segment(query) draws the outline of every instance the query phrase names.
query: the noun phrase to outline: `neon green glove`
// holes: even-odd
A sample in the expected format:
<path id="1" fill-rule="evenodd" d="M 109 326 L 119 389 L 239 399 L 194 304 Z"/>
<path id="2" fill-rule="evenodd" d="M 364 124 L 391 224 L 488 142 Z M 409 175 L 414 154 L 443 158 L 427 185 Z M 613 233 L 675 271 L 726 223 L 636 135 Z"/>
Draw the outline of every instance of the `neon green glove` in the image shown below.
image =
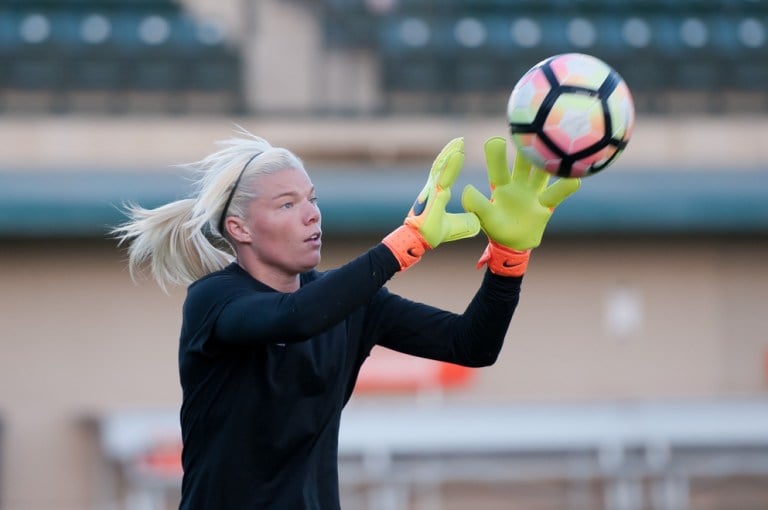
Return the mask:
<path id="1" fill-rule="evenodd" d="M 465 186 L 462 196 L 462 204 L 465 210 L 476 214 L 489 240 L 489 246 L 480 261 L 480 265 L 487 262 L 492 272 L 520 277 L 525 271 L 530 251 L 539 245 L 548 222 L 555 208 L 580 187 L 580 178 L 559 179 L 548 187 L 550 174 L 533 166 L 518 151 L 511 176 L 507 162 L 506 140 L 500 136 L 486 140 L 484 147 L 491 193 L 490 201 L 472 185 Z"/>
<path id="2" fill-rule="evenodd" d="M 466 212 L 460 213 L 447 213 L 446 208 L 451 196 L 451 188 L 460 174 L 464 160 L 464 138 L 456 138 L 445 145 L 433 162 L 427 181 L 407 215 L 403 225 L 385 237 L 383 241 L 392 251 L 398 259 L 403 270 L 418 261 L 425 251 L 436 247 L 442 243 L 472 237 L 480 232 L 480 222 L 474 214 Z"/>

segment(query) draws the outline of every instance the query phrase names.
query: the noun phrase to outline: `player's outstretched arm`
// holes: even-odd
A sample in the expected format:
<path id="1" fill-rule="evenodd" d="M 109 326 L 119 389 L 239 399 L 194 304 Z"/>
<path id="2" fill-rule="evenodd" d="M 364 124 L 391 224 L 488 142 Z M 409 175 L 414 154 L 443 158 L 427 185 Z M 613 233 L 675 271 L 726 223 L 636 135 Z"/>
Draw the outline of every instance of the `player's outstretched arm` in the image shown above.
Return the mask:
<path id="1" fill-rule="evenodd" d="M 508 276 L 521 276 L 526 270 L 531 249 L 539 246 L 547 224 L 555 208 L 580 187 L 580 178 L 559 179 L 549 186 L 550 174 L 532 165 L 518 151 L 511 174 L 507 163 L 506 140 L 500 136 L 486 140 L 484 148 L 491 194 L 489 199 L 471 185 L 466 186 L 462 195 L 462 205 L 466 211 L 476 214 L 483 230 L 489 238 L 489 244 L 479 262 L 478 267 L 486 263 L 493 273 Z"/>
<path id="2" fill-rule="evenodd" d="M 436 247 L 442 243 L 475 236 L 480 230 L 480 222 L 474 214 L 466 212 L 458 213 L 447 213 L 446 208 L 451 196 L 451 188 L 460 174 L 464 160 L 464 138 L 456 138 L 447 144 L 434 160 L 427 181 L 407 215 L 404 224 L 384 238 L 383 243 L 388 246 L 400 263 L 402 270 L 417 262 L 426 251 Z"/>

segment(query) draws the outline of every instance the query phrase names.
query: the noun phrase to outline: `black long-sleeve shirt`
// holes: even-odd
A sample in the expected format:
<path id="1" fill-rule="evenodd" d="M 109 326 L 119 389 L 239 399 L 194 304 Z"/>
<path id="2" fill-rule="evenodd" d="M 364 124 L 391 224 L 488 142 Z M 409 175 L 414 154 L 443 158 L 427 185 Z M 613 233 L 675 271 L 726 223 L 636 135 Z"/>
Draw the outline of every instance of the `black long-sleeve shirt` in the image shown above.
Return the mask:
<path id="1" fill-rule="evenodd" d="M 505 278 L 486 272 L 482 285 L 462 315 L 408 300 L 390 292 L 382 286 L 400 269 L 397 260 L 382 243 L 342 267 L 322 273 L 311 271 L 301 275 L 301 288 L 293 293 L 280 293 L 253 278 L 235 263 L 190 285 L 183 309 L 179 362 L 183 399 L 181 414 L 183 456 L 182 510 L 239 510 L 252 509 L 339 510 L 337 447 L 341 413 L 353 390 L 361 365 L 376 344 L 405 353 L 474 367 L 489 365 L 496 360 L 519 297 L 521 278 Z"/>

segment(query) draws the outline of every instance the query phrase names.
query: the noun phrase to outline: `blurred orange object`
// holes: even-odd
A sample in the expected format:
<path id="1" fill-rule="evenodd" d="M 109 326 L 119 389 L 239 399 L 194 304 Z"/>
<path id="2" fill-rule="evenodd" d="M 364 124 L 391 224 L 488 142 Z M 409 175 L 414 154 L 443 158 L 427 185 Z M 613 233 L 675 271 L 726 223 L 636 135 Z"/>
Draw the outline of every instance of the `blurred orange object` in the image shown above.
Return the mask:
<path id="1" fill-rule="evenodd" d="M 182 445 L 181 442 L 161 442 L 148 449 L 144 454 L 137 457 L 134 467 L 137 473 L 147 477 L 166 479 L 176 479 L 181 477 L 183 473 L 181 458 Z"/>
<path id="2" fill-rule="evenodd" d="M 423 391 L 439 389 L 453 389 L 467 387 L 473 379 L 475 372 L 472 368 L 407 355 L 387 349 L 375 348 L 362 366 L 355 389 L 355 393 L 413 393 Z"/>

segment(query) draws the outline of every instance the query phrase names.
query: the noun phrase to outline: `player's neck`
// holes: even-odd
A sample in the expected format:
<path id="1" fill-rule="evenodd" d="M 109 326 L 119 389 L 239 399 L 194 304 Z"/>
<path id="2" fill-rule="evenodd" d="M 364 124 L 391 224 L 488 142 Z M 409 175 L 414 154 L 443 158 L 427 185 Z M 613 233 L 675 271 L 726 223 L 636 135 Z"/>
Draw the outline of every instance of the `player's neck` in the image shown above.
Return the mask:
<path id="1" fill-rule="evenodd" d="M 238 257 L 237 263 L 255 279 L 275 290 L 287 293 L 294 292 L 300 288 L 300 275 L 293 272 L 287 272 L 276 267 L 266 265 L 257 260 L 250 259 L 247 257 Z"/>

